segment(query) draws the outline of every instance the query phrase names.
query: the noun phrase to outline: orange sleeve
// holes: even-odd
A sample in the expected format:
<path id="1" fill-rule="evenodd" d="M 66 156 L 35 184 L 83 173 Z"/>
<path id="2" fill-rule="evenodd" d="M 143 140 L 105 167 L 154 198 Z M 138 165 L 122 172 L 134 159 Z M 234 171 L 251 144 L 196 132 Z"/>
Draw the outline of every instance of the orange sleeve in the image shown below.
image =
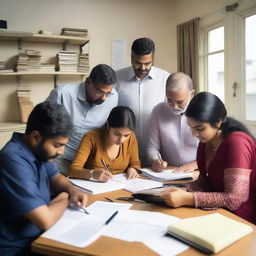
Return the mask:
<path id="1" fill-rule="evenodd" d="M 139 158 L 138 148 L 138 144 L 137 139 L 135 134 L 133 133 L 131 137 L 130 153 L 129 166 L 130 167 L 132 167 L 136 169 L 140 169 L 141 168 L 141 164 Z"/>
<path id="2" fill-rule="evenodd" d="M 82 140 L 81 141 L 78 149 L 70 167 L 70 169 L 71 171 L 78 168 L 82 169 L 84 166 L 93 148 L 93 141 L 90 135 L 90 132 L 84 135 Z"/>

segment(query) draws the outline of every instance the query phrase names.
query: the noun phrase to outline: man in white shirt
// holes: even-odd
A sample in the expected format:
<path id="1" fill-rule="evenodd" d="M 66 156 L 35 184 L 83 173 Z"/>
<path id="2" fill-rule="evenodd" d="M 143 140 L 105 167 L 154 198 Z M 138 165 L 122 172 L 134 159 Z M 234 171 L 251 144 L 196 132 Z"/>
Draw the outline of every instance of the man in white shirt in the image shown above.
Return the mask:
<path id="1" fill-rule="evenodd" d="M 146 157 L 145 150 L 148 137 L 148 124 L 151 112 L 154 106 L 165 99 L 165 85 L 169 74 L 168 72 L 153 66 L 155 49 L 154 42 L 148 38 L 139 38 L 133 42 L 131 50 L 131 60 L 132 66 L 116 71 L 117 77 L 116 89 L 119 97 L 118 106 L 128 106 L 134 111 L 136 118 L 136 133 L 139 143 L 140 159 L 145 166 L 146 162 Z"/>
<path id="2" fill-rule="evenodd" d="M 177 72 L 170 75 L 166 83 L 166 100 L 160 103 L 153 109 L 150 120 L 149 131 L 149 135 L 147 147 L 147 154 L 151 168 L 155 171 L 160 171 L 168 165 L 178 166 L 177 171 L 187 172 L 197 169 L 196 156 L 198 141 L 192 134 L 191 130 L 187 122 L 187 118 L 184 113 L 195 92 L 193 88 L 193 84 L 191 78 L 187 75 L 181 72 Z"/>
<path id="3" fill-rule="evenodd" d="M 88 78 L 87 77 L 85 82 L 73 84 L 66 84 L 62 86 L 59 86 L 52 91 L 47 99 L 49 101 L 63 105 L 71 117 L 75 130 L 74 134 L 70 138 L 69 142 L 66 146 L 65 152 L 63 156 L 57 158 L 55 161 L 63 175 L 68 175 L 68 170 L 78 148 L 83 135 L 87 132 L 95 128 L 100 127 L 106 122 L 110 112 L 118 104 L 118 96 L 116 90 L 112 87 L 116 82 L 116 75 L 114 70 L 110 67 L 104 64 L 99 64 L 93 68 Z"/>

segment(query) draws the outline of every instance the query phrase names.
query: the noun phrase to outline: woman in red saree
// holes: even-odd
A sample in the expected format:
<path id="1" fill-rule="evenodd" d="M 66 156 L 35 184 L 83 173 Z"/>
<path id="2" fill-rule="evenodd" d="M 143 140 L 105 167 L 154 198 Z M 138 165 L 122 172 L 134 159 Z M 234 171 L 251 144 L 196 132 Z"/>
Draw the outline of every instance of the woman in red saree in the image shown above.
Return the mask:
<path id="1" fill-rule="evenodd" d="M 234 119 L 227 116 L 227 112 L 225 106 L 217 96 L 207 92 L 200 92 L 191 101 L 187 109 L 186 114 L 188 118 L 188 122 L 194 135 L 200 140 L 197 153 L 197 161 L 200 174 L 198 180 L 186 186 L 186 190 L 179 188 L 171 188 L 163 191 L 161 196 L 165 200 L 167 204 L 173 207 L 186 206 L 192 206 L 205 209 L 219 208 L 219 207 L 227 209 L 241 217 L 255 224 L 256 224 L 256 143 L 254 138 L 243 124 Z"/>

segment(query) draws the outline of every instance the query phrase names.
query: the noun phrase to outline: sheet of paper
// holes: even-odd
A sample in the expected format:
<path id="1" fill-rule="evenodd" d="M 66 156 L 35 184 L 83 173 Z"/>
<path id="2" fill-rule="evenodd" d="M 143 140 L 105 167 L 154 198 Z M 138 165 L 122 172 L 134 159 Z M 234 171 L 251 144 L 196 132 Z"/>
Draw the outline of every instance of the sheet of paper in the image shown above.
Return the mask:
<path id="1" fill-rule="evenodd" d="M 127 190 L 133 193 L 138 191 L 147 189 L 159 187 L 163 186 L 163 183 L 156 181 L 145 179 L 138 178 L 129 180 L 127 179 L 125 174 L 117 174 L 119 175 L 114 175 L 113 180 L 115 182 L 123 184 L 123 189 Z"/>
<path id="2" fill-rule="evenodd" d="M 69 179 L 71 182 L 73 184 L 79 188 L 84 190 L 88 192 L 89 193 L 96 194 L 103 193 L 111 191 L 118 190 L 123 188 L 123 185 L 120 183 L 114 182 L 111 180 L 110 180 L 107 182 L 96 182 L 87 180 L 77 179 Z"/>
<path id="3" fill-rule="evenodd" d="M 142 190 L 151 188 L 160 187 L 164 184 L 162 183 L 157 181 L 142 179 L 138 178 L 129 180 L 127 179 L 125 174 L 123 173 L 121 174 L 113 175 L 113 179 L 103 183 L 104 182 L 96 182 L 87 180 L 77 179 L 69 179 L 73 184 L 79 188 L 83 189 L 88 192 L 94 194 L 104 193 L 107 192 L 121 189 L 125 189 L 131 192 L 136 192 Z"/>
<path id="4" fill-rule="evenodd" d="M 151 249 L 157 253 L 162 256 L 167 256 L 175 255 L 187 249 L 188 246 L 170 237 L 166 237 L 167 228 L 170 223 L 173 223 L 179 220 L 179 218 L 156 212 L 130 210 L 128 211 L 124 211 L 119 214 L 104 231 L 104 235 L 123 240 L 131 242 L 136 241 L 142 242 Z"/>
<path id="5" fill-rule="evenodd" d="M 174 169 L 168 169 L 164 170 L 161 172 L 155 172 L 150 169 L 144 168 L 141 169 L 143 175 L 152 179 L 162 181 L 166 181 L 182 179 L 189 179 L 193 178 L 193 172 L 187 173 L 173 173 Z"/>
<path id="6" fill-rule="evenodd" d="M 122 203 L 110 202 L 96 201 L 85 209 L 91 214 L 95 216 L 103 217 L 104 218 L 108 218 L 116 211 L 126 210 L 133 206 L 132 205 L 131 203 Z"/>
<path id="7" fill-rule="evenodd" d="M 48 230 L 41 236 L 47 238 L 68 244 L 78 247 L 84 247 L 88 245 L 97 239 L 103 232 L 106 227 L 104 224 L 109 217 L 116 211 L 120 211 L 128 209 L 132 206 L 132 204 L 126 203 L 113 203 L 97 201 L 86 208 L 90 215 L 86 214 L 78 209 L 76 211 L 74 207 L 66 209 L 63 215 L 57 223 Z"/>

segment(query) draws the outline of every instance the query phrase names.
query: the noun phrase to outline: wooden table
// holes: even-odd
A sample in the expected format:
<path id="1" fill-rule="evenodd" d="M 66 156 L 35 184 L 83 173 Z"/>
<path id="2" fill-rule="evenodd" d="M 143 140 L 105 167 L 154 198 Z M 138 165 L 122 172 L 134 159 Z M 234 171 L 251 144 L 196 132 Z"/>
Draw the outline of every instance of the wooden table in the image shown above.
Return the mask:
<path id="1" fill-rule="evenodd" d="M 158 255 L 143 244 L 138 242 L 128 242 L 103 236 L 102 235 L 99 239 L 89 246 L 82 248 L 78 248 L 41 237 L 35 240 L 32 244 L 32 251 L 46 255 L 50 255 L 54 256 L 59 255 L 65 256 L 66 255 L 74 255 L 78 256 L 83 255 L 125 256 L 154 256 Z M 133 206 L 131 209 L 137 210 L 154 211 L 158 211 L 167 214 L 182 218 L 205 215 L 217 212 L 224 215 L 247 224 L 248 224 L 254 228 L 253 232 L 225 249 L 221 252 L 214 255 L 219 256 L 256 256 L 256 226 L 223 209 L 221 209 L 210 211 L 204 211 L 204 210 L 186 207 L 177 208 L 177 209 L 140 202 L 133 202 Z M 115 199 L 121 196 L 130 196 L 129 192 L 122 190 L 115 191 L 96 195 L 89 195 L 89 204 L 97 200 L 107 201 L 103 198 L 106 197 L 110 198 L 117 202 L 124 202 Z M 179 254 L 179 256 L 194 256 L 205 255 L 192 247 Z"/>

